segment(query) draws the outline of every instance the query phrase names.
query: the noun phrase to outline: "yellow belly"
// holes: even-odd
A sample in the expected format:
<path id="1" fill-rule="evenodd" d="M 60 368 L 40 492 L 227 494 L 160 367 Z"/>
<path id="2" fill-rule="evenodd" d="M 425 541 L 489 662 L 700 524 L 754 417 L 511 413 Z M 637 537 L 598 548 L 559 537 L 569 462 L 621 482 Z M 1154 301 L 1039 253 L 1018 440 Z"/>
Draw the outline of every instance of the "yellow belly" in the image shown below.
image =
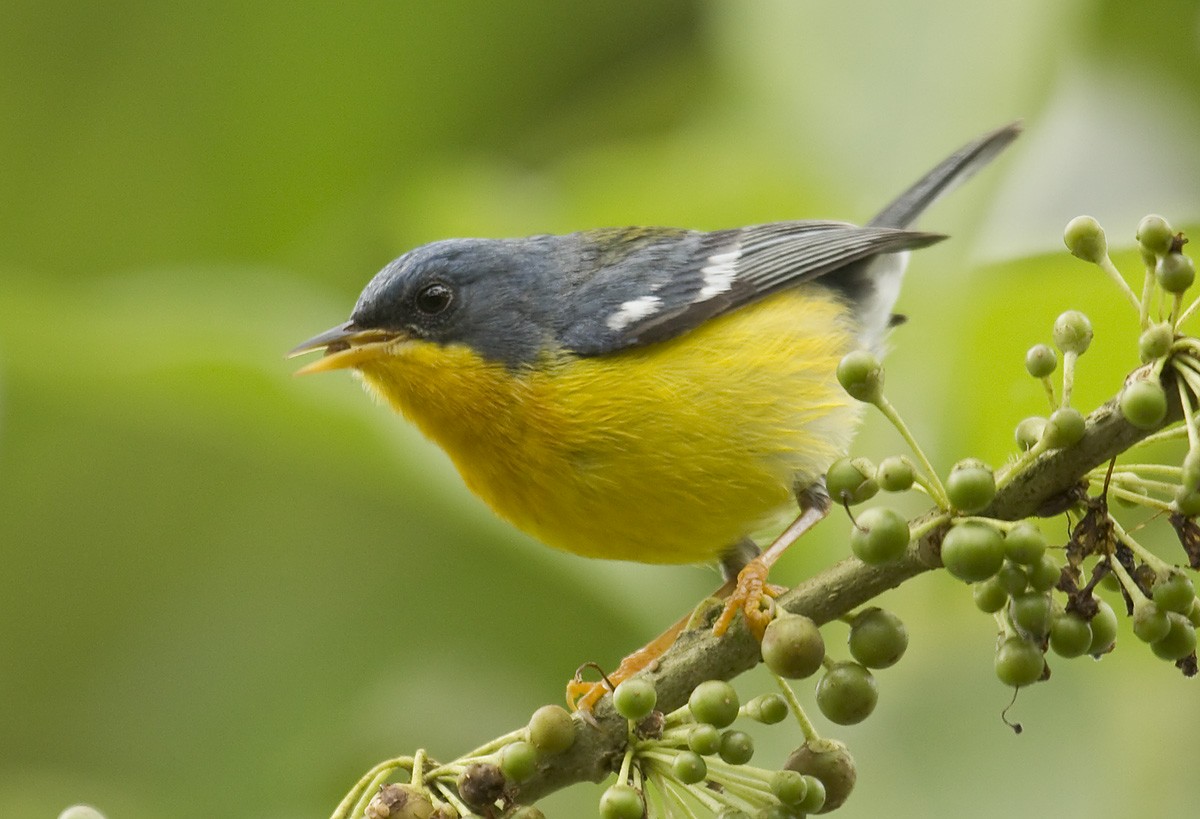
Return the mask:
<path id="1" fill-rule="evenodd" d="M 842 355 L 857 346 L 847 309 L 822 287 L 809 286 L 786 292 L 718 318 L 676 339 L 590 359 L 561 356 L 515 374 L 500 365 L 486 363 L 465 347 L 411 341 L 398 343 L 391 356 L 361 364 L 363 379 L 449 454 L 469 487 L 503 517 L 549 545 L 582 555 L 654 563 L 712 562 L 739 539 L 771 523 L 794 504 L 793 487 L 809 484 L 846 450 L 858 421 L 858 408 L 836 383 L 835 368 Z"/>

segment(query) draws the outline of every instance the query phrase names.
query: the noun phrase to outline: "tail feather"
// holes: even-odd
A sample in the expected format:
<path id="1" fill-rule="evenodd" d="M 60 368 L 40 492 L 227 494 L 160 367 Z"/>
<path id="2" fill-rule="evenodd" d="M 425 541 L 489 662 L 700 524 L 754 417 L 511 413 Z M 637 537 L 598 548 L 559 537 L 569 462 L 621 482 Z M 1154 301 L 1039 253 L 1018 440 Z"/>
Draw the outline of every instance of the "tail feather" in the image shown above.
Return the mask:
<path id="1" fill-rule="evenodd" d="M 919 215 L 941 196 L 959 185 L 987 164 L 1022 132 L 1022 123 L 1017 121 L 987 134 L 966 145 L 940 163 L 888 205 L 867 224 L 871 226 L 904 228 L 913 223 Z"/>

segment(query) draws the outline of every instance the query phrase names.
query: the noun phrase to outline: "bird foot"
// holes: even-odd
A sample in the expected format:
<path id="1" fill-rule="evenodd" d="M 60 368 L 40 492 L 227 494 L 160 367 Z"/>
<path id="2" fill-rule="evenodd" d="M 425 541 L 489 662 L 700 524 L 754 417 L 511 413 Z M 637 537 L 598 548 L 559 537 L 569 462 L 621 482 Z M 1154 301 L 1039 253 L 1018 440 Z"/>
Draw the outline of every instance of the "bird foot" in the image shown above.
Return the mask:
<path id="1" fill-rule="evenodd" d="M 774 615 L 773 599 L 783 593 L 786 588 L 766 583 L 769 567 L 761 558 L 755 558 L 746 564 L 738 573 L 736 584 L 726 600 L 724 609 L 714 624 L 713 631 L 714 636 L 722 636 L 728 630 L 737 614 L 741 611 L 752 634 L 761 642 L 764 632 Z"/>

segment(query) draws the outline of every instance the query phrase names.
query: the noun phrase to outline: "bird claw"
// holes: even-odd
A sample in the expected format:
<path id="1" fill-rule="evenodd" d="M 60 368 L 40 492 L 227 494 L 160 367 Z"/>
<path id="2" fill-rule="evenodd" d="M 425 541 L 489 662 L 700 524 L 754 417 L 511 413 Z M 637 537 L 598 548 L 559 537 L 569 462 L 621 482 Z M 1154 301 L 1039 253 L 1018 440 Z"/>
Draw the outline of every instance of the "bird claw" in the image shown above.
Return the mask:
<path id="1" fill-rule="evenodd" d="M 780 595 L 786 588 L 766 583 L 769 567 L 762 559 L 755 558 L 745 565 L 738 574 L 735 587 L 726 600 L 724 609 L 714 624 L 713 633 L 717 637 L 725 635 L 739 611 L 743 613 L 747 626 L 756 639 L 761 642 L 766 628 L 774 615 L 774 598 Z"/>

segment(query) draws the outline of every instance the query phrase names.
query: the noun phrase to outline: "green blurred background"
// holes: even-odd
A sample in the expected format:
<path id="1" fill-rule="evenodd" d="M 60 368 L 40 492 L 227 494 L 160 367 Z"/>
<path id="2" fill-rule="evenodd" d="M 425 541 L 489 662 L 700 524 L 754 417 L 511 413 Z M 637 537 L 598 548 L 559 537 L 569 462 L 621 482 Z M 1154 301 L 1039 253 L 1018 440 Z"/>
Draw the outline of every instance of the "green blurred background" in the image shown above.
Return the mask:
<path id="1" fill-rule="evenodd" d="M 1159 210 L 1179 225 L 1200 217 L 1200 10 L 1194 0 L 963 3 L 953 0 L 903 2 L 415 3 L 7 2 L 0 43 L 0 817 L 51 817 L 75 801 L 93 802 L 113 819 L 152 817 L 322 817 L 371 763 L 422 746 L 448 757 L 521 723 L 538 704 L 560 700 L 564 680 L 585 659 L 610 665 L 713 587 L 711 570 L 598 563 L 550 552 L 497 522 L 465 491 L 441 454 L 367 398 L 345 374 L 295 380 L 282 352 L 344 318 L 369 275 L 411 245 L 451 235 L 505 236 L 639 222 L 709 228 L 809 215 L 861 220 L 960 142 L 1020 116 L 1029 131 L 1011 153 L 924 222 L 956 238 L 918 256 L 900 304 L 912 321 L 895 335 L 888 388 L 942 468 L 971 453 L 1000 464 L 1012 451 L 1010 428 L 1045 402 L 1022 371 L 1021 354 L 1067 306 L 1091 313 L 1099 338 L 1081 366 L 1078 406 L 1104 401 L 1136 359 L 1133 324 L 1115 290 L 1060 250 L 1061 226 L 1080 211 L 1094 214 L 1125 247 L 1141 214 Z M 1195 807 L 1194 754 L 1200 710 L 1195 686 L 1130 640 L 1104 662 L 1055 662 L 1053 682 L 1023 692 L 1013 714 L 1027 729 L 1017 738 L 999 720 L 1009 694 L 991 674 L 992 625 L 957 582 L 931 575 L 885 598 L 912 629 L 910 657 L 881 676 L 881 706 L 870 721 L 828 733 L 848 741 L 860 764 L 860 786 L 841 816 L 1183 815 Z M 779 578 L 795 581 L 844 554 L 845 519 L 835 519 L 780 566 Z M 544 803 L 550 816 L 591 816 L 600 788 L 586 784 Z M 856 449 L 875 458 L 900 450 L 896 436 L 872 417 Z M 781 726 L 761 738 L 760 762 L 776 766 L 798 737 Z M 748 675 L 745 691 L 766 690 L 764 677 Z M 1003 263 L 1052 251 L 1040 264 Z"/>

